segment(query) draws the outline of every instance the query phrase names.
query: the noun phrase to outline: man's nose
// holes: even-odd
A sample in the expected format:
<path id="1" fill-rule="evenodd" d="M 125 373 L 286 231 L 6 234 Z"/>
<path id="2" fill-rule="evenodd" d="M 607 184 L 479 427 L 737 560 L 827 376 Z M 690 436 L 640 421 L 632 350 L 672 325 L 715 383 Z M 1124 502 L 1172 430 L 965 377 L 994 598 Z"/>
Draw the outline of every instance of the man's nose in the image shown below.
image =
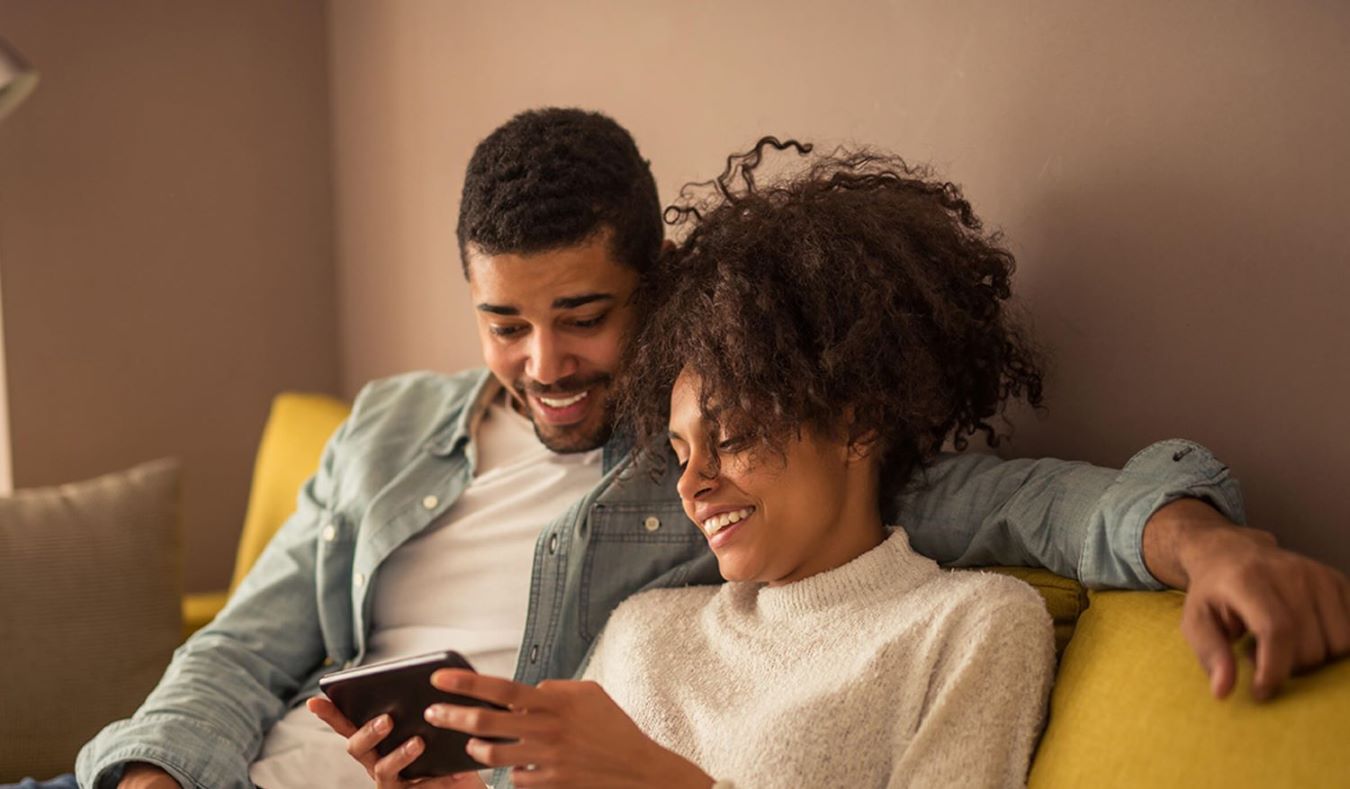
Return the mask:
<path id="1" fill-rule="evenodd" d="M 530 342 L 526 367 L 526 376 L 541 384 L 548 385 L 575 373 L 577 368 L 576 359 L 566 342 L 557 337 L 553 332 L 541 330 L 534 332 Z"/>

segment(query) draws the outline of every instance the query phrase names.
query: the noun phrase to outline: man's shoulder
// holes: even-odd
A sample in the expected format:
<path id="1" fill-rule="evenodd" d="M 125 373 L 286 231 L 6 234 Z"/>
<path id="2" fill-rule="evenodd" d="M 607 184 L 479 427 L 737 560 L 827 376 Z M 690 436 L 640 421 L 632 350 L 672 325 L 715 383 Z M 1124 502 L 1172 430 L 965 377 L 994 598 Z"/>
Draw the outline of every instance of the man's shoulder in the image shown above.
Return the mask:
<path id="1" fill-rule="evenodd" d="M 490 373 L 484 368 L 473 368 L 451 374 L 425 370 L 408 372 L 370 381 L 363 387 L 356 400 L 356 407 L 368 407 L 393 401 L 458 399 L 471 396 Z"/>
<path id="2" fill-rule="evenodd" d="M 392 416 L 400 420 L 439 419 L 468 405 L 473 397 L 490 373 L 481 367 L 452 374 L 424 371 L 409 372 L 371 381 L 364 386 L 354 402 L 351 421 L 355 424 L 386 420 Z"/>

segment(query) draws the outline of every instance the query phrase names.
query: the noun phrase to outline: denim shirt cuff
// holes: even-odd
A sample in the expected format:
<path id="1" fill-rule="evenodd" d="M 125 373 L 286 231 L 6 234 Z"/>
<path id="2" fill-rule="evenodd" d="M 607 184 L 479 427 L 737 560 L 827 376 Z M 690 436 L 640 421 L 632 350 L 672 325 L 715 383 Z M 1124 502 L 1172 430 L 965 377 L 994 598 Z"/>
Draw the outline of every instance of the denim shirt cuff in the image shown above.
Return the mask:
<path id="1" fill-rule="evenodd" d="M 1234 523 L 1245 524 L 1245 513 L 1239 483 L 1208 449 L 1194 442 L 1182 439 L 1170 439 L 1151 444 L 1129 460 L 1104 495 L 1098 517 L 1118 524 L 1117 528 L 1092 530 L 1097 539 L 1086 539 L 1079 567 L 1079 575 L 1086 585 L 1097 588 L 1166 589 L 1147 568 L 1143 554 L 1143 537 L 1146 523 L 1158 509 L 1180 498 L 1195 498 L 1205 501 Z"/>
<path id="2" fill-rule="evenodd" d="M 79 784 L 97 789 L 116 788 L 128 764 L 142 762 L 162 767 L 184 788 L 209 787 L 216 789 L 251 786 L 246 775 L 247 765 L 221 737 L 199 725 L 177 718 L 172 721 L 153 720 L 148 716 L 123 721 L 110 725 L 82 749 L 77 758 L 76 771 Z"/>

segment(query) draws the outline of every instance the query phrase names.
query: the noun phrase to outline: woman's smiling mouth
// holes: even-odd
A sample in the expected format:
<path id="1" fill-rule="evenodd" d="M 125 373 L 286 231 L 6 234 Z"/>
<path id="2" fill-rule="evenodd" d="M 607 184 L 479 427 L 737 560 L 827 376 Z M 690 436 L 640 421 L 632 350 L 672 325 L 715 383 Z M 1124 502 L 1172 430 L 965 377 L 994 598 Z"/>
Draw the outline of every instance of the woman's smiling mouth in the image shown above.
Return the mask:
<path id="1" fill-rule="evenodd" d="M 723 511 L 703 519 L 701 523 L 702 529 L 706 535 L 712 548 L 716 548 L 726 543 L 738 529 L 739 524 L 749 518 L 757 510 L 753 505 L 737 509 Z"/>

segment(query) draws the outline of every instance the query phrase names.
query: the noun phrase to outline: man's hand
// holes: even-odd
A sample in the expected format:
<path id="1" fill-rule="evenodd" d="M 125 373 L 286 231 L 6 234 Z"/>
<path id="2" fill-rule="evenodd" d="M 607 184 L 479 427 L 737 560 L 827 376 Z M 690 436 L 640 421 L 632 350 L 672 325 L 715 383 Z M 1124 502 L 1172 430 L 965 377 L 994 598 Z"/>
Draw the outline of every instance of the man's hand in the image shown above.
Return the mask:
<path id="1" fill-rule="evenodd" d="M 350 721 L 326 698 L 319 696 L 307 700 L 307 708 L 339 734 L 348 739 L 347 752 L 365 767 L 368 774 L 380 789 L 398 789 L 415 786 L 419 789 L 487 789 L 475 771 L 405 782 L 399 776 L 400 771 L 417 759 L 425 745 L 420 737 L 413 737 L 382 758 L 374 747 L 391 732 L 392 726 L 388 715 L 379 716 L 359 728 Z"/>
<path id="2" fill-rule="evenodd" d="M 118 789 L 181 789 L 180 784 L 167 772 L 161 768 L 151 764 L 139 762 L 128 764 L 118 785 Z"/>
<path id="3" fill-rule="evenodd" d="M 1206 503 L 1195 499 L 1180 499 L 1159 509 L 1145 526 L 1144 560 L 1158 581 L 1187 591 L 1181 629 L 1209 676 L 1212 694 L 1218 699 L 1229 695 L 1236 681 L 1236 667 L 1230 642 L 1250 632 L 1256 641 L 1252 695 L 1260 701 L 1271 697 L 1292 672 L 1310 669 L 1350 653 L 1350 579 L 1333 568 L 1277 546 L 1271 534 L 1234 525 Z"/>
<path id="4" fill-rule="evenodd" d="M 466 750 L 478 761 L 491 766 L 511 766 L 513 784 L 523 789 L 580 787 L 614 789 L 709 789 L 715 782 L 696 765 L 650 740 L 597 683 L 582 681 L 545 681 L 535 687 L 463 670 L 443 669 L 432 674 L 432 685 L 443 691 L 485 700 L 507 707 L 509 711 L 437 703 L 427 708 L 426 719 L 435 726 L 474 734 Z M 486 737 L 505 737 L 515 742 L 487 742 Z"/>

